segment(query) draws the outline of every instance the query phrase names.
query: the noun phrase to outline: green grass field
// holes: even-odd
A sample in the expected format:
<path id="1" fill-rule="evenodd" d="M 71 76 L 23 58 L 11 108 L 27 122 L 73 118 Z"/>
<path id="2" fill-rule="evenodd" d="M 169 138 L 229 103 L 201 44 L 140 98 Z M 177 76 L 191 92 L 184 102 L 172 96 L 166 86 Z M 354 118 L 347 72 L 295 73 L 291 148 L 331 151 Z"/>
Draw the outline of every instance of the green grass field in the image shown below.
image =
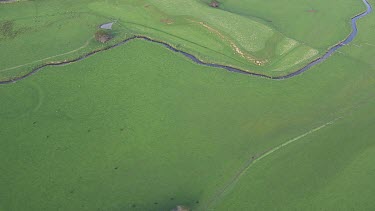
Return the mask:
<path id="1" fill-rule="evenodd" d="M 363 5 L 360 1 L 352 0 L 348 3 L 327 3 L 323 1 L 304 3 L 294 3 L 291 9 L 290 4 L 280 0 L 276 5 L 252 0 L 244 1 L 238 6 L 238 2 L 223 1 L 222 9 L 215 9 L 210 7 L 202 0 L 185 1 L 181 0 L 171 1 L 167 0 L 91 1 L 84 0 L 67 2 L 40 0 L 36 1 L 24 1 L 0 5 L 0 46 L 2 50 L 0 55 L 3 60 L 0 70 L 0 79 L 4 80 L 26 74 L 32 68 L 48 62 L 71 59 L 83 54 L 104 47 L 92 41 L 93 35 L 98 26 L 102 23 L 115 20 L 116 39 L 111 42 L 114 43 L 133 35 L 144 35 L 158 40 L 162 40 L 182 50 L 192 53 L 205 61 L 219 63 L 241 68 L 247 71 L 261 73 L 273 76 L 283 75 L 297 70 L 324 53 L 327 49 L 345 38 L 350 30 L 348 22 L 351 17 L 364 10 Z M 278 7 L 288 4 L 288 8 L 282 7 L 285 11 L 292 11 L 282 17 L 268 6 Z M 306 17 L 297 22 L 292 20 L 296 15 Z M 308 8 L 316 8 L 315 13 L 309 12 Z M 332 14 L 332 9 L 336 5 L 340 6 Z M 259 8 L 253 13 L 254 9 L 248 9 L 248 7 Z"/>
<path id="2" fill-rule="evenodd" d="M 0 211 L 27 210 L 170 210 L 177 205 L 186 205 L 192 210 L 372 210 L 375 206 L 372 197 L 375 193 L 374 147 L 375 65 L 375 15 L 372 13 L 358 22 L 359 33 L 354 42 L 340 50 L 327 60 L 301 75 L 287 80 L 276 81 L 228 72 L 220 69 L 201 66 L 157 44 L 136 40 L 69 65 L 46 68 L 27 78 L 12 84 L 0 85 Z M 330 46 L 345 38 L 350 30 L 349 21 L 352 16 L 364 10 L 362 2 L 355 0 L 292 2 L 281 0 L 272 2 L 252 0 L 240 1 L 223 0 L 220 9 L 208 8 L 205 1 L 134 1 L 68 1 L 43 0 L 0 4 L 0 79 L 4 80 L 27 73 L 31 68 L 47 62 L 70 59 L 137 34 L 145 35 L 171 44 L 209 61 L 246 68 L 255 72 L 277 75 L 293 71 L 313 58 L 302 59 L 311 51 L 322 53 Z M 99 25 L 117 19 L 114 28 L 115 39 L 105 45 L 98 43 L 92 38 Z M 250 55 L 268 59 L 273 64 L 257 66 L 234 52 L 231 43 Z M 294 21 L 292 17 L 306 13 L 309 18 Z M 282 8 L 290 14 L 280 13 L 271 8 Z M 311 27 L 320 37 L 306 31 Z M 265 156 L 258 158 L 261 153 L 269 151 Z M 317 10 L 312 13 L 305 10 Z"/>

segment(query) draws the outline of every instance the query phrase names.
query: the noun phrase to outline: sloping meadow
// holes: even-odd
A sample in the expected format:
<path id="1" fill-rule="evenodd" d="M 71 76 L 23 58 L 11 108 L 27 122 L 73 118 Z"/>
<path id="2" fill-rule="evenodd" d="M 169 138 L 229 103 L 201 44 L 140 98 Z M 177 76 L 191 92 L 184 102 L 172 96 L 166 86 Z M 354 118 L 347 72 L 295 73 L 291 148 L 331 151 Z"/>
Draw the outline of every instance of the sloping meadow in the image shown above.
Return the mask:
<path id="1" fill-rule="evenodd" d="M 27 1 L 10 4 L 3 4 L 0 8 L 0 40 L 2 61 L 0 68 L 0 79 L 4 80 L 25 74 L 33 68 L 45 63 L 68 60 L 115 43 L 134 35 L 142 35 L 168 43 L 177 48 L 192 54 L 204 61 L 237 67 L 246 71 L 260 73 L 273 76 L 284 75 L 296 71 L 325 51 L 312 48 L 302 40 L 296 40 L 292 35 L 286 36 L 284 31 L 278 31 L 272 23 L 243 14 L 216 8 L 209 7 L 207 3 L 200 1 L 169 1 L 165 0 L 161 1 L 145 0 L 139 1 L 131 0 L 129 1 L 82 1 L 63 4 L 57 1 Z M 113 32 L 115 39 L 105 45 L 95 42 L 93 36 L 99 25 L 111 21 L 115 21 Z"/>

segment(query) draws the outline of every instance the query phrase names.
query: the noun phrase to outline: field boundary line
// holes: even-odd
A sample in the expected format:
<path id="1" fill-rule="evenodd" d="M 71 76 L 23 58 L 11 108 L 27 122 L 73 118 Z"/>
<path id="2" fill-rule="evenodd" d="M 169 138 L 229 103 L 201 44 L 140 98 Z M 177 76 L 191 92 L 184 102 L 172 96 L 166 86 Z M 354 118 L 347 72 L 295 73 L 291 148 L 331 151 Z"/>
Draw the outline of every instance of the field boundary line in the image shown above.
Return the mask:
<path id="1" fill-rule="evenodd" d="M 76 49 L 72 50 L 71 51 L 56 55 L 52 56 L 37 60 L 24 64 L 8 68 L 0 70 L 0 72 L 4 72 L 6 71 L 15 69 L 29 65 L 39 62 L 43 61 L 57 57 L 67 55 L 78 51 L 88 46 L 90 41 L 94 38 L 90 38 L 90 39 L 86 41 L 84 45 Z"/>
<path id="2" fill-rule="evenodd" d="M 230 181 L 230 182 L 223 187 L 223 188 L 218 191 L 208 203 L 204 209 L 205 210 L 210 210 L 210 208 L 216 204 L 221 198 L 233 188 L 235 187 L 235 186 L 241 178 L 241 177 L 245 175 L 250 168 L 256 163 L 270 155 L 291 144 L 305 137 L 326 127 L 333 124 L 344 117 L 340 116 L 318 127 L 312 129 L 306 132 L 279 145 L 271 149 L 250 158 L 247 162 L 235 175 Z"/>
<path id="3" fill-rule="evenodd" d="M 106 47 L 102 49 L 93 51 L 89 53 L 83 55 L 75 59 L 56 62 L 47 63 L 33 69 L 26 74 L 21 76 L 17 76 L 14 78 L 6 79 L 2 81 L 0 79 L 0 84 L 4 84 L 13 83 L 28 77 L 34 74 L 43 68 L 49 66 L 59 66 L 68 64 L 76 62 L 82 60 L 100 52 L 109 50 L 124 44 L 132 40 L 136 39 L 140 39 L 161 45 L 174 52 L 181 54 L 197 64 L 205 66 L 224 69 L 230 72 L 244 74 L 267 79 L 276 80 L 283 80 L 295 77 L 305 72 L 314 66 L 319 64 L 323 62 L 334 53 L 341 48 L 352 41 L 358 32 L 356 23 L 358 19 L 362 18 L 371 13 L 372 7 L 367 0 L 362 0 L 365 5 L 367 6 L 367 10 L 357 15 L 352 18 L 352 31 L 347 38 L 343 41 L 331 47 L 323 56 L 316 59 L 312 61 L 305 66 L 299 69 L 294 72 L 288 73 L 286 75 L 276 76 L 272 76 L 267 74 L 255 72 L 238 68 L 232 66 L 206 62 L 191 54 L 182 50 L 178 49 L 170 44 L 166 42 L 150 38 L 146 36 L 140 35 L 136 35 L 130 38 L 128 38 L 116 44 Z"/>

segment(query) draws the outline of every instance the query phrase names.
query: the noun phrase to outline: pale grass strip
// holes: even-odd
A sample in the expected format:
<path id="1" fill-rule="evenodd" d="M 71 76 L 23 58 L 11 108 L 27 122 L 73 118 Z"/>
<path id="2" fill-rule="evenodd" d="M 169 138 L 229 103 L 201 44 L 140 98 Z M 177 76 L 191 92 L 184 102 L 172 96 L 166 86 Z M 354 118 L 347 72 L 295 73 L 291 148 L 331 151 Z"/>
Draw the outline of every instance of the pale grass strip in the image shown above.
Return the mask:
<path id="1" fill-rule="evenodd" d="M 86 41 L 86 43 L 82 46 L 74 50 L 64 53 L 52 56 L 38 60 L 28 63 L 12 67 L 0 70 L 0 72 L 2 72 L 15 69 L 29 65 L 40 62 L 51 59 L 57 57 L 67 55 L 78 51 L 88 46 L 89 43 L 92 38 L 90 38 L 90 39 Z"/>

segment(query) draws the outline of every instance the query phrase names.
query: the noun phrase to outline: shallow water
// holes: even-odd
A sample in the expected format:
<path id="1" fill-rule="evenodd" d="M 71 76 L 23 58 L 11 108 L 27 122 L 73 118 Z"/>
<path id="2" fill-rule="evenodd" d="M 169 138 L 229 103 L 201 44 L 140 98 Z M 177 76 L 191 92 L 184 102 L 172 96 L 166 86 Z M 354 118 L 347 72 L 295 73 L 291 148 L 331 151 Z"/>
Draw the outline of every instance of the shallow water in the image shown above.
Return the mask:
<path id="1" fill-rule="evenodd" d="M 107 23 L 100 25 L 101 30 L 102 29 L 106 29 L 111 30 L 112 28 L 112 24 L 113 26 L 114 22 L 109 22 L 111 23 Z"/>

